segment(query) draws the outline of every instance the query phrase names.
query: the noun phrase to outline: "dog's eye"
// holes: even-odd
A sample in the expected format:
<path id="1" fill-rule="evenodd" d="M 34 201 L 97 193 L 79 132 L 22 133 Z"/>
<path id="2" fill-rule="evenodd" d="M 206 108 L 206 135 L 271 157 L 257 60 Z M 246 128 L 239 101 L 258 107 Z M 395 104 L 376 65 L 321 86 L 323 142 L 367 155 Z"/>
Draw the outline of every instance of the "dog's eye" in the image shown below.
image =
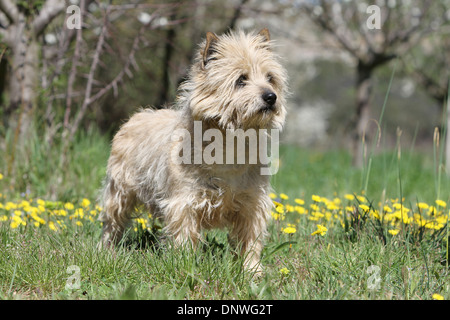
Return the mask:
<path id="1" fill-rule="evenodd" d="M 275 82 L 274 79 L 273 75 L 270 73 L 268 73 L 266 77 L 267 77 L 267 81 L 272 84 Z"/>
<path id="2" fill-rule="evenodd" d="M 247 76 L 243 75 L 241 75 L 236 82 L 236 86 L 238 87 L 242 87 L 245 86 L 246 83 L 245 83 L 247 80 Z"/>

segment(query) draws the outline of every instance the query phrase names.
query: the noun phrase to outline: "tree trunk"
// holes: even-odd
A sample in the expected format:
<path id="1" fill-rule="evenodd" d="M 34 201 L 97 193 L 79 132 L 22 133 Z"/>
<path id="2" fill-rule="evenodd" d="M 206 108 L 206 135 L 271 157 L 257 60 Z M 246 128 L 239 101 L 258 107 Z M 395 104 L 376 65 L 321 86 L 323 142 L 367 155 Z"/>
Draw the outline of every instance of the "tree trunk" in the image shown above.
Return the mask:
<path id="1" fill-rule="evenodd" d="M 7 76 L 7 69 L 8 65 L 6 59 L 2 59 L 1 54 L 2 56 L 2 52 L 0 52 L 0 106 L 3 106 L 4 101 L 4 97 L 3 95 L 5 91 L 6 87 L 7 79 L 6 74 Z"/>
<path id="2" fill-rule="evenodd" d="M 33 113 L 36 102 L 37 94 L 39 59 L 39 45 L 37 40 L 43 33 L 48 24 L 66 7 L 65 1 L 61 0 L 49 0 L 29 3 L 25 6 L 24 1 L 0 0 L 0 11 L 6 19 L 6 27 L 2 25 L 0 29 L 0 35 L 4 43 L 10 48 L 11 54 L 11 71 L 9 75 L 9 104 L 5 110 L 4 115 L 4 122 L 6 126 L 15 128 L 15 143 L 19 143 L 27 137 L 31 124 L 32 126 Z M 19 137 L 21 141 L 17 141 Z"/>
<path id="3" fill-rule="evenodd" d="M 446 122 L 447 120 L 446 133 L 446 143 L 445 163 L 447 175 L 450 176 L 450 109 L 449 111 L 450 105 L 450 101 L 448 100 L 447 99 L 446 113 L 447 117 Z M 449 99 L 450 97 L 446 98 Z"/>
<path id="4" fill-rule="evenodd" d="M 12 43 L 11 50 L 12 57 L 11 62 L 11 73 L 9 77 L 9 94 L 10 102 L 5 112 L 6 118 L 10 121 L 8 126 L 18 128 L 21 139 L 27 136 L 28 130 L 32 124 L 33 111 L 36 101 L 37 70 L 39 66 L 38 62 L 39 56 L 38 45 L 33 32 L 25 21 L 25 17 L 22 16 L 18 22 L 11 27 L 12 37 L 17 40 Z"/>
<path id="5" fill-rule="evenodd" d="M 373 68 L 359 61 L 357 69 L 356 96 L 357 101 L 356 102 L 357 106 L 356 110 L 354 131 L 352 144 L 353 144 L 352 150 L 353 154 L 352 164 L 356 167 L 361 167 L 364 161 L 367 148 L 366 130 L 368 122 L 370 118 L 370 98 L 372 90 L 372 85 L 373 81 L 372 78 Z"/>
<path id="6" fill-rule="evenodd" d="M 161 92 L 160 94 L 159 101 L 157 104 L 157 108 L 164 108 L 166 104 L 167 104 L 169 100 L 170 90 L 170 66 L 173 53 L 174 49 L 174 41 L 176 36 L 175 27 L 170 27 L 166 34 L 166 41 L 163 66 L 164 67 L 163 72 Z M 171 20 L 175 19 L 175 14 L 170 16 Z"/>

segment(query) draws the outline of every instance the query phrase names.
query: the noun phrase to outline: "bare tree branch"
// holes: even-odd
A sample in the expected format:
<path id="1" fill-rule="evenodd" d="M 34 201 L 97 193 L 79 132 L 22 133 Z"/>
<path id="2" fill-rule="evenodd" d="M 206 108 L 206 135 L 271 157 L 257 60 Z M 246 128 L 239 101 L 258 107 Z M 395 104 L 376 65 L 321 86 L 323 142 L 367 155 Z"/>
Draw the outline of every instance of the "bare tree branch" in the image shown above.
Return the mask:
<path id="1" fill-rule="evenodd" d="M 137 71 L 138 67 L 135 57 L 136 52 L 140 49 L 140 44 L 144 37 L 146 31 L 150 29 L 154 29 L 162 27 L 162 25 L 152 23 L 156 18 L 161 16 L 160 12 L 164 8 L 175 8 L 176 6 L 157 5 L 156 9 L 151 15 L 150 21 L 145 24 L 139 29 L 127 54 L 123 56 L 120 51 L 109 44 L 111 37 L 114 44 L 114 26 L 111 22 L 113 18 L 112 15 L 112 9 L 119 10 L 123 8 L 121 7 L 108 5 L 103 11 L 103 17 L 97 21 L 84 9 L 83 20 L 83 27 L 88 21 L 93 20 L 95 25 L 99 25 L 100 31 L 95 49 L 94 49 L 89 70 L 87 74 L 77 74 L 76 70 L 77 64 L 83 57 L 83 41 L 80 30 L 77 34 L 77 40 L 70 70 L 66 95 L 66 108 L 64 118 L 64 129 L 63 133 L 65 148 L 72 142 L 77 131 L 90 105 L 91 105 L 106 94 L 111 91 L 117 96 L 119 86 L 124 80 L 126 76 L 133 78 L 133 69 Z M 97 81 L 95 78 L 98 72 L 102 67 L 107 68 L 108 66 L 102 63 L 101 58 L 106 55 L 116 55 L 123 63 L 123 67 L 110 82 Z M 87 78 L 82 100 L 76 114 L 71 122 L 71 109 L 73 105 L 72 99 L 76 96 L 80 96 L 74 94 L 75 78 Z M 163 27 L 168 27 L 185 22 L 186 18 L 172 20 L 167 22 Z M 85 5 L 89 0 L 82 0 L 81 4 Z M 133 9 L 134 6 L 127 7 L 123 9 Z M 64 163 L 64 155 L 60 160 Z M 117 42 L 117 46 L 121 45 Z"/>
<path id="2" fill-rule="evenodd" d="M 157 10 L 167 8 L 165 9 L 170 9 L 176 7 L 180 5 L 180 3 L 159 3 L 151 4 L 143 3 L 141 4 L 137 3 L 135 4 L 111 4 L 109 7 L 110 11 L 120 10 L 141 9 L 143 9 L 156 8 Z"/>
<path id="3" fill-rule="evenodd" d="M 365 26 L 365 25 L 363 21 L 364 18 L 359 14 L 355 13 L 353 16 L 358 26 L 359 33 L 363 38 L 368 50 L 369 51 L 371 55 L 375 55 L 379 50 L 377 50 L 376 42 L 374 42 L 374 34 L 373 30 L 369 30 L 363 27 Z"/>
<path id="4" fill-rule="evenodd" d="M 0 9 L 6 16 L 12 25 L 13 24 L 18 21 L 19 16 L 19 12 L 17 7 L 14 3 L 9 0 L 0 0 Z"/>
<path id="5" fill-rule="evenodd" d="M 117 86 L 122 80 L 125 74 L 129 74 L 130 73 L 129 69 L 132 64 L 136 68 L 135 64 L 135 60 L 134 56 L 139 46 L 139 40 L 143 33 L 146 28 L 142 26 L 138 34 L 135 38 L 127 60 L 123 68 L 111 82 L 92 96 L 90 97 L 89 102 L 90 103 L 94 102 L 101 97 L 107 92 L 111 89 L 114 89 L 116 95 L 117 93 Z"/>
<path id="6" fill-rule="evenodd" d="M 9 40 L 10 36 L 9 33 L 7 29 L 6 30 L 4 29 L 0 29 L 0 37 L 9 47 L 10 45 L 10 38 Z"/>
<path id="7" fill-rule="evenodd" d="M 432 1 L 427 0 L 423 2 L 423 6 L 418 21 L 414 24 L 412 24 L 409 28 L 405 29 L 400 28 L 386 36 L 385 47 L 386 48 L 401 44 L 407 44 L 406 48 L 404 48 L 404 52 L 413 46 L 417 44 L 417 40 L 418 40 L 424 35 L 428 32 L 428 28 L 424 27 L 424 20 L 431 5 Z M 416 41 L 412 41 L 411 38 L 416 35 Z"/>
<path id="8" fill-rule="evenodd" d="M 85 113 L 87 108 L 91 102 L 91 96 L 92 88 L 94 80 L 94 75 L 98 65 L 103 47 L 108 27 L 108 22 L 109 8 L 106 8 L 103 21 L 103 25 L 100 33 L 95 52 L 93 58 L 88 76 L 88 80 L 86 86 L 84 99 L 81 108 L 76 117 L 71 127 L 69 136 L 68 141 L 71 142 Z"/>
<path id="9" fill-rule="evenodd" d="M 240 18 L 243 6 L 249 1 L 247 0 L 241 0 L 241 1 L 236 7 L 232 18 L 230 22 L 228 27 L 226 27 L 230 30 L 232 30 L 234 29 L 239 18 Z M 226 29 L 225 31 L 227 31 Z"/>
<path id="10" fill-rule="evenodd" d="M 411 73 L 416 82 L 420 84 L 428 93 L 428 94 L 440 104 L 443 104 L 447 96 L 447 92 L 446 88 L 448 85 L 444 85 L 442 86 L 436 81 L 427 75 L 421 70 L 416 69 Z"/>
<path id="11" fill-rule="evenodd" d="M 33 24 L 34 31 L 36 36 L 39 36 L 44 30 L 49 23 L 58 15 L 62 12 L 65 7 L 65 3 L 64 0 L 47 0 L 45 3 L 38 16 L 34 19 Z"/>
<path id="12" fill-rule="evenodd" d="M 64 128 L 68 128 L 69 122 L 69 118 L 71 111 L 72 97 L 73 85 L 75 81 L 77 68 L 80 55 L 80 49 L 82 38 L 82 28 L 77 29 L 76 36 L 76 42 L 74 52 L 72 59 L 71 70 L 69 74 L 68 82 L 67 87 L 66 104 L 66 108 L 64 116 Z M 81 18 L 80 16 L 81 21 L 81 25 L 83 25 L 83 14 L 85 10 L 85 0 L 81 0 L 80 4 Z"/>
<path id="13" fill-rule="evenodd" d="M 328 12 L 327 6 L 325 5 L 322 7 L 324 16 L 320 15 L 316 15 L 313 11 L 313 8 L 305 4 L 305 9 L 309 15 L 310 18 L 321 27 L 334 37 L 347 51 L 357 59 L 362 60 L 358 51 L 350 40 L 337 32 L 337 26 L 335 26 Z"/>

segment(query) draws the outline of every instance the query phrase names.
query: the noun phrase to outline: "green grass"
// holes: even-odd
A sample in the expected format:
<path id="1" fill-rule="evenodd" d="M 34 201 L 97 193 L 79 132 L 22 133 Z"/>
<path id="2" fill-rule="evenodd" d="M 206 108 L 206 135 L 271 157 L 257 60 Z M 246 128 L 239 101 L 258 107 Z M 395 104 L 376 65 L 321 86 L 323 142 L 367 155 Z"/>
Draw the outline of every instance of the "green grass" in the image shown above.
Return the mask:
<path id="1" fill-rule="evenodd" d="M 99 224 L 80 232 L 73 228 L 64 233 L 54 233 L 49 230 L 37 232 L 31 228 L 24 228 L 18 232 L 4 225 L 0 230 L 2 245 L 0 256 L 0 298 L 5 299 L 236 299 L 430 299 L 434 293 L 439 293 L 449 300 L 448 288 L 449 276 L 442 264 L 442 248 L 430 241 L 410 243 L 402 237 L 389 239 L 387 245 L 362 233 L 356 241 L 349 241 L 345 234 L 331 232 L 322 238 L 310 236 L 312 226 L 300 225 L 297 233 L 292 237 L 279 233 L 272 225 L 271 234 L 263 253 L 265 273 L 261 278 L 252 278 L 251 273 L 243 272 L 240 259 L 236 258 L 226 242 L 226 234 L 222 232 L 210 232 L 207 243 L 196 252 L 189 249 L 156 249 L 152 247 L 140 247 L 137 233 L 129 242 L 130 246 L 118 248 L 113 253 L 107 250 L 98 250 L 96 246 L 100 235 Z M 66 269 L 73 264 L 80 268 L 80 288 L 75 290 L 64 289 L 71 274 Z M 381 279 L 379 290 L 370 290 L 371 275 Z M 379 274 L 368 274 L 368 268 L 373 265 L 379 267 Z M 279 272 L 284 267 L 290 272 L 285 276 Z"/>
<path id="2" fill-rule="evenodd" d="M 367 174 L 363 168 L 359 169 L 352 167 L 350 154 L 345 150 L 316 151 L 289 146 L 282 146 L 280 152 L 281 165 L 279 171 L 272 179 L 272 184 L 276 192 L 283 192 L 293 197 L 299 197 L 309 198 L 314 194 L 319 194 L 331 197 L 335 194 L 339 196 L 348 193 L 359 193 L 364 190 L 364 180 Z M 436 177 L 432 155 L 423 154 L 416 152 L 403 152 L 399 161 L 395 151 L 390 152 L 382 152 L 374 156 L 373 155 L 368 187 L 365 192 L 371 201 L 380 201 L 381 197 L 399 198 L 404 197 L 413 204 L 417 201 L 434 202 L 440 194 L 447 202 L 450 191 L 450 180 L 441 178 L 440 184 L 436 185 Z"/>
<path id="3" fill-rule="evenodd" d="M 35 229 L 31 222 L 13 229 L 8 221 L 0 222 L 0 299 L 431 299 L 435 292 L 450 300 L 449 284 L 450 278 L 446 262 L 446 228 L 422 233 L 423 229 L 403 226 L 397 236 L 388 234 L 389 226 L 382 226 L 359 215 L 351 216 L 344 227 L 337 224 L 329 227 L 325 236 L 311 236 L 318 223 L 296 213 L 288 213 L 284 221 L 273 221 L 269 227 L 269 235 L 262 256 L 264 274 L 258 278 L 242 270 L 242 258 L 237 257 L 228 244 L 226 231 L 212 231 L 205 235 L 206 242 L 199 249 L 159 247 L 158 242 L 137 226 L 137 231 L 130 229 L 125 245 L 112 251 L 97 249 L 102 227 L 98 221 L 90 222 L 84 220 L 81 227 L 66 215 L 66 228 L 55 232 L 44 226 Z M 38 139 L 29 142 L 27 156 L 16 157 L 14 161 L 14 178 L 6 174 L 7 162 L 0 160 L 0 170 L 5 176 L 0 182 L 1 203 L 29 198 L 78 202 L 84 197 L 95 203 L 104 173 L 109 150 L 109 139 L 94 132 L 81 136 L 67 154 L 68 166 L 62 168 L 58 162 L 60 149 L 48 147 Z M 305 199 L 305 207 L 313 204 L 312 195 L 341 198 L 346 194 L 360 194 L 364 187 L 367 170 L 351 168 L 351 157 L 344 151 L 334 150 L 323 152 L 284 146 L 280 152 L 282 166 L 273 180 L 275 192 L 290 195 L 290 203 L 295 198 Z M 365 195 L 375 209 L 382 199 L 405 198 L 404 205 L 412 208 L 418 201 L 433 204 L 439 193 L 441 199 L 449 203 L 449 190 L 448 179 L 443 178 L 437 183 L 432 156 L 412 152 L 403 154 L 399 160 L 395 151 L 373 155 L 368 185 Z M 79 267 L 80 289 L 65 289 L 74 274 L 67 271 L 72 264 Z M 296 226 L 295 234 L 286 234 L 280 231 L 289 222 Z M 370 289 L 374 279 L 379 279 L 379 289 Z M 9 215 L 13 213 L 2 208 L 0 214 Z M 375 266 L 375 272 L 369 273 L 370 266 Z M 286 275 L 280 272 L 284 267 L 288 270 Z"/>
<path id="4" fill-rule="evenodd" d="M 12 131 L 7 133 L 4 142 L 3 157 L 0 157 L 0 172 L 5 176 L 0 191 L 12 198 L 17 198 L 25 195 L 34 197 L 39 196 L 49 200 L 69 201 L 86 197 L 94 199 L 100 187 L 106 172 L 106 165 L 109 153 L 110 138 L 99 134 L 97 130 L 90 129 L 80 132 L 73 144 L 66 151 L 58 140 L 48 143 L 45 135 L 34 134 L 20 146 L 15 145 Z M 2 140 L 0 146 L 3 144 Z"/>

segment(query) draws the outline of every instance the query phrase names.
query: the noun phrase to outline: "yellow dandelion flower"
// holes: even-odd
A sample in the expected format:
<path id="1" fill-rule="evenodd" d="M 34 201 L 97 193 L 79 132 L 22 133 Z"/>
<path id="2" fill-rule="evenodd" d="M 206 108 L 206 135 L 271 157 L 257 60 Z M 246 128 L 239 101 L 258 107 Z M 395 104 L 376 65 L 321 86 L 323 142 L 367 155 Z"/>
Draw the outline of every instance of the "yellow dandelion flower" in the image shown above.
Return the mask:
<path id="1" fill-rule="evenodd" d="M 388 205 L 384 205 L 386 206 L 383 206 L 383 211 L 386 213 L 391 213 L 393 211 Z"/>
<path id="2" fill-rule="evenodd" d="M 439 199 L 434 202 L 440 207 L 445 208 L 447 205 L 445 201 L 441 200 L 439 200 Z"/>
<path id="3" fill-rule="evenodd" d="M 282 206 L 277 206 L 275 210 L 277 210 L 275 211 L 281 214 L 285 213 L 284 212 L 284 207 Z"/>
<path id="4" fill-rule="evenodd" d="M 409 224 L 413 222 L 413 219 L 406 214 L 404 214 L 403 217 L 403 223 L 405 224 Z"/>
<path id="5" fill-rule="evenodd" d="M 392 214 L 394 218 L 401 219 L 402 217 L 402 213 L 400 211 L 396 211 Z"/>
<path id="6" fill-rule="evenodd" d="M 322 198 L 320 196 L 316 195 L 312 195 L 312 200 L 316 202 L 321 202 L 322 200 Z"/>
<path id="7" fill-rule="evenodd" d="M 53 221 L 50 221 L 48 224 L 49 228 L 53 231 L 57 231 L 57 229 Z"/>
<path id="8" fill-rule="evenodd" d="M 83 226 L 83 223 L 80 221 L 76 221 L 76 225 L 79 226 Z"/>
<path id="9" fill-rule="evenodd" d="M 289 198 L 286 194 L 282 193 L 280 194 L 280 198 L 284 200 L 288 200 Z"/>
<path id="10" fill-rule="evenodd" d="M 28 207 L 30 206 L 30 202 L 25 200 L 22 200 L 20 204 L 19 203 L 19 207 Z"/>
<path id="11" fill-rule="evenodd" d="M 62 220 L 57 220 L 58 225 L 60 225 L 62 229 L 66 229 L 67 228 L 64 221 Z"/>
<path id="12" fill-rule="evenodd" d="M 277 208 L 279 206 L 283 207 L 284 205 L 281 203 L 274 200 L 273 201 L 273 202 Z"/>
<path id="13" fill-rule="evenodd" d="M 394 236 L 398 234 L 400 230 L 396 229 L 391 230 L 387 231 L 392 235 L 394 235 Z"/>
<path id="14" fill-rule="evenodd" d="M 312 233 L 311 235 L 319 235 L 324 236 L 328 230 L 325 226 L 319 225 L 317 225 L 317 230 Z"/>
<path id="15" fill-rule="evenodd" d="M 33 214 L 37 214 L 39 213 L 39 209 L 36 207 L 27 207 L 29 208 L 24 208 L 24 210 L 28 213 L 32 215 Z"/>
<path id="16" fill-rule="evenodd" d="M 291 224 L 288 224 L 288 227 L 284 228 L 281 228 L 281 231 L 286 234 L 292 234 L 296 232 L 296 228 L 295 225 Z"/>
<path id="17" fill-rule="evenodd" d="M 362 204 L 360 204 L 359 207 L 361 209 L 365 212 L 368 212 L 370 209 L 370 207 L 366 205 Z"/>
<path id="18" fill-rule="evenodd" d="M 299 205 L 304 205 L 305 203 L 305 201 L 301 199 L 297 198 L 293 201 Z"/>
<path id="19" fill-rule="evenodd" d="M 11 226 L 13 229 L 18 227 L 20 225 L 24 225 L 25 227 L 26 223 L 20 216 L 14 216 L 13 215 L 12 220 Z"/>
<path id="20" fill-rule="evenodd" d="M 11 202 L 7 202 L 5 205 L 5 210 L 9 210 L 16 209 L 17 207 L 17 205 L 15 203 Z"/>
<path id="21" fill-rule="evenodd" d="M 339 206 L 334 202 L 329 202 L 327 205 L 327 209 L 332 211 L 334 210 L 338 210 L 339 208 Z"/>
<path id="22" fill-rule="evenodd" d="M 327 205 L 331 202 L 330 201 L 329 199 L 325 197 L 321 197 L 320 200 L 320 202 L 325 203 L 323 204 Z"/>
<path id="23" fill-rule="evenodd" d="M 274 199 L 278 196 L 274 193 L 270 193 L 269 196 L 271 199 Z"/>
<path id="24" fill-rule="evenodd" d="M 353 201 L 355 198 L 356 197 L 352 194 L 346 194 L 345 193 L 344 198 L 350 201 Z"/>
<path id="25" fill-rule="evenodd" d="M 287 212 L 293 212 L 294 210 L 294 206 L 287 204 L 285 207 Z"/>
<path id="26" fill-rule="evenodd" d="M 14 229 L 16 228 L 21 224 L 15 221 L 12 221 L 10 225 L 11 228 Z"/>
<path id="27" fill-rule="evenodd" d="M 433 206 L 429 206 L 428 211 L 428 215 L 435 215 L 437 213 L 437 209 Z"/>
<path id="28" fill-rule="evenodd" d="M 307 212 L 305 208 L 300 206 L 295 206 L 294 208 L 297 213 L 300 214 L 306 214 Z"/>
<path id="29" fill-rule="evenodd" d="M 314 217 L 319 218 L 323 218 L 324 216 L 325 215 L 318 211 L 313 211 L 312 213 L 311 211 L 311 215 Z"/>
<path id="30" fill-rule="evenodd" d="M 448 217 L 446 216 L 438 216 L 440 217 L 436 217 L 436 222 L 441 225 L 442 225 L 446 224 Z"/>
<path id="31" fill-rule="evenodd" d="M 423 202 L 419 202 L 418 204 L 417 202 L 417 207 L 420 209 L 428 209 L 429 207 L 429 205 L 428 204 Z"/>
<path id="32" fill-rule="evenodd" d="M 436 293 L 432 295 L 432 298 L 435 300 L 444 300 L 444 297 L 441 295 Z"/>
<path id="33" fill-rule="evenodd" d="M 285 276 L 286 276 L 291 272 L 285 267 L 279 270 L 280 274 L 281 274 Z"/>
<path id="34" fill-rule="evenodd" d="M 30 216 L 36 221 L 39 222 L 40 217 L 38 216 L 36 212 L 32 212 Z"/>
<path id="35" fill-rule="evenodd" d="M 83 219 L 84 216 L 84 212 L 83 208 L 77 208 L 75 211 L 75 217 L 80 217 L 78 218 Z"/>
<path id="36" fill-rule="evenodd" d="M 426 220 L 420 215 L 418 213 L 414 213 L 414 222 L 418 225 L 422 227 L 423 226 L 426 224 Z"/>
<path id="37" fill-rule="evenodd" d="M 367 201 L 367 199 L 363 196 L 357 196 L 358 201 L 362 203 L 368 202 Z"/>
<path id="38" fill-rule="evenodd" d="M 89 206 L 91 202 L 87 199 L 85 198 L 84 197 L 81 203 L 81 206 L 85 208 Z"/>
<path id="39" fill-rule="evenodd" d="M 399 210 L 404 207 L 403 206 L 401 203 L 394 203 L 393 206 L 396 210 Z"/>
<path id="40" fill-rule="evenodd" d="M 376 211 L 371 211 L 371 216 L 372 216 L 376 219 L 380 220 L 381 218 L 379 214 L 378 210 L 374 210 Z"/>
<path id="41" fill-rule="evenodd" d="M 4 177 L 3 174 L 0 173 L 0 179 L 1 181 Z"/>
<path id="42" fill-rule="evenodd" d="M 74 209 L 74 205 L 72 203 L 68 202 L 66 204 L 65 202 L 64 208 L 68 210 L 72 210 Z"/>
<path id="43" fill-rule="evenodd" d="M 439 230 L 445 225 L 437 223 L 434 221 L 429 221 L 425 224 L 425 228 L 430 229 Z"/>
<path id="44" fill-rule="evenodd" d="M 273 212 L 274 211 L 271 211 L 271 215 L 274 220 L 279 220 L 281 216 L 281 214 Z"/>

